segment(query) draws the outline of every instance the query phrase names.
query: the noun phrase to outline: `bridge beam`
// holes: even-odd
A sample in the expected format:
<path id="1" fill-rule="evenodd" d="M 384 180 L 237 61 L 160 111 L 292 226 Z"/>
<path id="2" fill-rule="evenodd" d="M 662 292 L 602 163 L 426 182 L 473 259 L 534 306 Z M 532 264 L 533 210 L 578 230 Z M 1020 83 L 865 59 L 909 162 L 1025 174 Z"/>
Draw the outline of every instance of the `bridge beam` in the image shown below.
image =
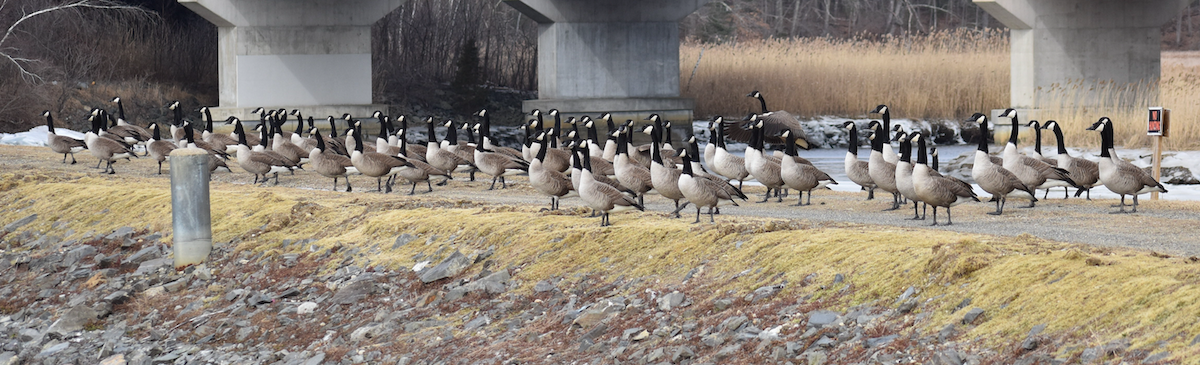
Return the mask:
<path id="1" fill-rule="evenodd" d="M 709 0 L 505 0 L 504 2 L 539 23 L 538 42 L 538 99 L 524 101 L 523 110 L 558 108 L 564 115 L 590 114 L 594 117 L 602 112 L 613 112 L 615 119 L 641 119 L 652 113 L 659 113 L 672 120 L 691 120 L 695 100 L 679 97 L 679 43 L 678 22 Z"/>
<path id="2" fill-rule="evenodd" d="M 349 112 L 355 115 L 365 115 L 384 106 L 372 104 L 371 25 L 402 4 L 407 0 L 178 0 L 185 6 L 218 26 L 219 108 L 211 108 L 215 119 L 233 115 L 247 119 L 249 111 L 257 107 L 299 109 L 307 115 L 322 116 Z"/>
<path id="3" fill-rule="evenodd" d="M 1011 29 L 1011 107 L 1023 109 L 1035 109 L 1046 106 L 1048 92 L 1056 87 L 1079 85 L 1083 91 L 1101 83 L 1127 84 L 1146 83 L 1155 89 L 1161 74 L 1161 27 L 1187 5 L 1191 0 L 972 0 Z M 1092 106 L 1101 99 L 1080 94 L 1077 107 Z"/>

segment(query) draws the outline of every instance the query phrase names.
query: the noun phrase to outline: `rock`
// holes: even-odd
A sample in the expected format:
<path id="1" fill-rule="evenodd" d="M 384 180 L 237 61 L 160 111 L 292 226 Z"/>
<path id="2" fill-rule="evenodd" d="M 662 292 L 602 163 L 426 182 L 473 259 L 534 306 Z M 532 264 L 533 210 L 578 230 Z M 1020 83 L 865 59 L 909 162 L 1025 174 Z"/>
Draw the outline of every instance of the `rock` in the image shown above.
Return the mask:
<path id="1" fill-rule="evenodd" d="M 786 286 L 786 282 L 780 284 L 768 286 L 764 286 L 756 289 L 753 293 L 747 295 L 745 300 L 749 302 L 756 302 L 763 299 L 770 297 L 774 295 L 780 291 Z"/>
<path id="2" fill-rule="evenodd" d="M 673 353 L 671 357 L 671 363 L 678 363 L 686 359 L 693 359 L 696 355 L 694 351 L 691 347 L 687 346 L 679 346 Z"/>
<path id="3" fill-rule="evenodd" d="M 126 226 L 125 227 L 121 227 L 105 237 L 106 240 L 111 240 L 124 239 L 130 237 L 134 232 L 134 228 Z"/>
<path id="4" fill-rule="evenodd" d="M 609 312 L 601 310 L 590 310 L 580 314 L 572 323 L 575 326 L 579 328 L 589 328 L 594 326 L 610 316 Z"/>
<path id="5" fill-rule="evenodd" d="M 739 344 L 733 344 L 728 346 L 724 347 L 715 354 L 715 358 L 718 360 L 722 360 L 741 351 L 742 346 Z"/>
<path id="6" fill-rule="evenodd" d="M 813 327 L 823 327 L 833 323 L 837 320 L 839 313 L 831 311 L 815 311 L 809 314 L 808 326 Z"/>
<path id="7" fill-rule="evenodd" d="M 866 340 L 866 347 L 871 348 L 884 346 L 892 342 L 900 336 L 897 335 L 888 335 L 874 338 L 870 338 Z"/>
<path id="8" fill-rule="evenodd" d="M 1161 167 L 1161 177 L 1160 182 L 1164 184 L 1193 185 L 1200 184 L 1200 180 L 1187 168 L 1182 166 L 1174 166 L 1170 167 Z M 1147 167 L 1142 169 L 1149 174 L 1152 174 L 1152 167 Z"/>
<path id="9" fill-rule="evenodd" d="M 726 309 L 734 302 L 730 299 L 718 299 L 713 302 L 714 308 L 718 311 L 722 311 Z"/>
<path id="10" fill-rule="evenodd" d="M 490 317 L 486 316 L 480 316 L 464 324 L 464 331 L 470 331 L 479 328 L 486 325 L 490 323 Z"/>
<path id="11" fill-rule="evenodd" d="M 460 252 L 456 250 L 452 255 L 434 267 L 420 272 L 420 279 L 423 283 L 427 283 L 455 276 L 459 274 L 472 264 L 472 261 Z"/>
<path id="12" fill-rule="evenodd" d="M 162 258 L 163 257 L 161 249 L 156 245 L 151 245 L 136 252 L 123 260 L 121 261 L 125 264 L 134 265 L 138 265 L 146 261 Z"/>
<path id="13" fill-rule="evenodd" d="M 944 342 L 952 336 L 955 332 L 955 325 L 953 323 L 945 325 L 939 332 L 937 336 L 938 342 Z"/>
<path id="14" fill-rule="evenodd" d="M 828 356 L 825 352 L 819 351 L 812 352 L 808 352 L 807 361 L 808 359 L 808 365 L 824 365 L 828 358 Z"/>
<path id="15" fill-rule="evenodd" d="M 36 358 L 44 358 L 53 356 L 56 354 L 65 350 L 70 346 L 70 342 L 65 342 L 57 343 L 53 342 L 47 344 L 36 356 Z"/>
<path id="16" fill-rule="evenodd" d="M 951 349 L 947 349 L 947 350 L 937 353 L 935 357 L 936 361 L 934 362 L 940 365 L 962 365 L 963 361 L 956 350 Z"/>
<path id="17" fill-rule="evenodd" d="M 962 324 L 968 325 L 972 324 L 980 317 L 984 314 L 984 310 L 980 308 L 973 308 L 965 314 L 962 320 Z"/>
<path id="18" fill-rule="evenodd" d="M 73 264 L 81 262 L 86 259 L 92 257 L 97 253 L 97 249 L 93 246 L 89 245 L 82 245 L 67 252 L 64 259 L 64 265 L 69 266 Z"/>
<path id="19" fill-rule="evenodd" d="M 1117 356 L 1125 352 L 1131 344 L 1125 340 L 1121 339 L 1111 341 L 1105 344 L 1101 349 L 1104 355 L 1109 356 Z"/>
<path id="20" fill-rule="evenodd" d="M 1095 363 L 1102 357 L 1102 353 L 1099 349 L 1095 348 L 1087 348 L 1083 350 L 1080 356 L 1080 364 L 1088 364 Z"/>
<path id="21" fill-rule="evenodd" d="M 483 278 L 471 284 L 479 284 L 485 292 L 491 294 L 500 294 L 505 292 L 509 281 L 511 277 L 507 269 L 504 269 Z"/>
<path id="22" fill-rule="evenodd" d="M 159 270 L 165 268 L 169 268 L 173 266 L 173 260 L 169 258 L 161 258 L 142 262 L 132 276 L 139 276 L 148 275 L 158 271 Z"/>
<path id="23" fill-rule="evenodd" d="M 164 289 L 168 292 L 177 292 L 185 288 L 188 282 L 189 276 L 185 276 L 182 278 L 162 285 Z"/>
<path id="24" fill-rule="evenodd" d="M 737 331 L 742 325 L 749 321 L 748 317 L 744 316 L 737 316 L 733 317 L 729 317 L 720 324 L 718 326 L 718 332 L 725 333 Z"/>
<path id="25" fill-rule="evenodd" d="M 701 337 L 701 342 L 709 347 L 716 347 L 722 345 L 726 340 L 726 336 L 718 333 L 706 335 Z"/>
<path id="26" fill-rule="evenodd" d="M 668 311 L 675 307 L 679 307 L 683 302 L 685 298 L 685 294 L 675 291 L 674 292 L 664 295 L 658 298 L 659 309 L 663 311 Z"/>
<path id="27" fill-rule="evenodd" d="M 556 284 L 553 282 L 548 280 L 544 280 L 536 283 L 534 287 L 534 292 L 539 293 L 551 291 L 557 289 Z"/>
<path id="28" fill-rule="evenodd" d="M 1036 349 L 1039 345 L 1038 339 L 1034 337 L 1042 332 L 1046 326 L 1045 324 L 1041 324 L 1032 328 L 1026 339 L 1021 343 L 1021 348 L 1027 351 L 1032 351 Z"/>
<path id="29" fill-rule="evenodd" d="M 916 291 L 914 286 L 910 286 L 902 293 L 896 301 L 895 303 L 900 303 L 915 295 Z"/>
<path id="30" fill-rule="evenodd" d="M 310 314 L 314 312 L 318 306 L 316 302 L 304 302 L 297 307 L 297 314 L 301 315 Z"/>
<path id="31" fill-rule="evenodd" d="M 839 273 L 835 275 L 834 279 L 831 285 L 835 285 L 844 282 L 844 275 Z"/>
<path id="32" fill-rule="evenodd" d="M 897 309 L 898 312 L 902 314 L 907 314 L 911 312 L 917 306 L 918 302 L 916 299 L 909 299 L 902 303 Z"/>
<path id="33" fill-rule="evenodd" d="M 393 250 L 399 249 L 399 248 L 404 246 L 416 238 L 416 237 L 412 235 L 407 233 L 403 233 L 397 237 L 392 247 Z"/>
<path id="34" fill-rule="evenodd" d="M 405 323 L 404 327 L 406 332 L 416 332 L 428 328 L 442 326 L 449 323 L 449 322 L 438 320 L 427 320 L 425 321 L 417 321 Z"/>
<path id="35" fill-rule="evenodd" d="M 97 313 L 91 308 L 83 305 L 79 305 L 72 308 L 65 313 L 47 329 L 47 334 L 54 334 L 60 337 L 68 333 L 82 330 L 84 325 L 88 322 L 97 319 Z"/>
<path id="36" fill-rule="evenodd" d="M 971 298 L 965 298 L 956 306 L 952 312 L 952 313 L 962 309 L 970 305 L 971 303 Z"/>
<path id="37" fill-rule="evenodd" d="M 114 305 L 118 305 L 124 303 L 129 297 L 129 293 L 124 290 L 119 290 L 104 296 L 103 300 L 110 303 Z"/>
<path id="38" fill-rule="evenodd" d="M 375 293 L 376 285 L 374 281 L 367 279 L 362 280 L 357 280 L 340 287 L 330 300 L 335 304 L 340 304 L 344 305 L 356 303 L 368 296 Z"/>
<path id="39" fill-rule="evenodd" d="M 1170 353 L 1166 351 L 1156 353 L 1152 354 L 1144 359 L 1141 364 L 1152 364 L 1160 362 L 1165 360 L 1170 357 Z M 4 364 L 1 360 L 0 364 Z"/>
<path id="40" fill-rule="evenodd" d="M 163 294 L 166 292 L 164 288 L 160 285 L 161 286 L 155 286 L 142 291 L 140 294 L 143 297 L 152 297 Z"/>
<path id="41" fill-rule="evenodd" d="M 370 325 L 362 326 L 353 331 L 350 336 L 350 341 L 356 342 L 377 337 L 384 332 L 384 326 L 377 324 L 372 324 Z"/>
<path id="42" fill-rule="evenodd" d="M 633 341 L 641 341 L 647 339 L 650 335 L 649 331 L 644 330 L 642 330 L 630 338 Z"/>
<path id="43" fill-rule="evenodd" d="M 196 278 L 200 280 L 207 281 L 212 280 L 212 271 L 206 265 L 202 264 L 197 266 L 193 272 Z"/>
<path id="44" fill-rule="evenodd" d="M 3 227 L 2 232 L 7 233 L 13 232 L 18 229 L 32 222 L 37 219 L 37 214 L 33 214 L 8 224 Z"/>
<path id="45" fill-rule="evenodd" d="M 17 353 L 13 352 L 5 352 L 0 354 L 0 365 L 20 365 L 20 359 Z M 102 363 L 99 365 L 110 365 L 106 364 Z M 122 361 L 121 365 L 125 364 Z"/>
<path id="46" fill-rule="evenodd" d="M 318 352 L 316 355 L 306 360 L 303 365 L 319 365 L 323 363 L 326 356 L 325 352 Z"/>

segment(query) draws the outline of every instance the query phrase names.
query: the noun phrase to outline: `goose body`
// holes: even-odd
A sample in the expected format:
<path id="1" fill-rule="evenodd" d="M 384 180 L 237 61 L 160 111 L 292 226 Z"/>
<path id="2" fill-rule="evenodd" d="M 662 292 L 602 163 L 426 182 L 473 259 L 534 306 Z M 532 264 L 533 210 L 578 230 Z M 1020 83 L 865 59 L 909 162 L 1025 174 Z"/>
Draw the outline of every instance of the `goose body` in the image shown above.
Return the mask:
<path id="1" fill-rule="evenodd" d="M 937 225 L 937 213 L 938 207 L 946 208 L 947 218 L 946 225 L 952 225 L 950 207 L 972 201 L 979 201 L 971 185 L 958 179 L 943 176 L 928 165 L 925 149 L 925 143 L 920 133 L 915 133 L 914 138 L 919 140 L 918 149 L 918 160 L 914 166 L 912 174 L 913 185 L 916 196 L 914 201 L 918 200 L 934 207 L 933 225 Z"/>
<path id="2" fill-rule="evenodd" d="M 738 195 L 732 194 L 726 187 L 732 188 L 726 181 L 696 175 L 691 163 L 685 163 L 678 182 L 678 187 L 688 201 L 696 207 L 696 220 L 692 223 L 700 223 L 700 208 L 709 207 L 710 222 L 715 222 L 714 218 L 715 210 L 720 203 L 727 201 L 736 206 L 738 205 L 735 199 L 747 200 L 746 196 L 737 191 Z M 688 150 L 680 151 L 680 156 L 690 161 Z"/>
<path id="3" fill-rule="evenodd" d="M 432 176 L 442 176 L 448 178 L 450 177 L 449 173 L 435 168 L 417 158 L 410 151 L 413 146 L 409 145 L 405 136 L 405 130 L 401 129 L 398 134 L 399 137 L 400 157 L 404 158 L 413 166 L 400 168 L 397 175 L 409 181 L 412 185 L 408 194 L 411 195 L 415 194 L 415 187 L 420 182 L 425 182 L 427 186 L 427 192 L 432 192 L 432 185 L 430 181 Z"/>
<path id="4" fill-rule="evenodd" d="M 743 187 L 744 180 L 748 178 L 750 174 L 746 164 L 744 158 L 731 153 L 726 149 L 724 130 L 724 119 L 719 116 L 714 119 L 714 132 L 716 135 L 716 146 L 714 150 L 713 159 L 710 165 L 712 171 L 731 180 L 737 180 L 739 189 Z"/>
<path id="5" fill-rule="evenodd" d="M 350 130 L 349 135 L 356 139 L 356 149 L 351 154 L 350 159 L 355 168 L 361 173 L 366 176 L 377 178 L 377 189 L 382 192 L 386 193 L 391 191 L 391 177 L 400 172 L 401 168 L 406 167 L 412 167 L 413 165 L 401 157 L 381 154 L 376 152 L 364 152 L 361 137 L 356 130 Z M 383 177 L 389 177 L 389 181 L 386 186 L 386 190 L 380 186 Z"/>
<path id="6" fill-rule="evenodd" d="M 660 122 L 655 125 L 646 126 L 644 132 L 651 135 L 652 145 L 650 152 L 652 161 L 650 168 L 651 183 L 655 190 L 662 196 L 670 200 L 674 201 L 676 210 L 675 213 L 676 218 L 679 218 L 680 201 L 685 198 L 679 187 L 679 177 L 683 173 L 672 165 L 668 167 L 664 162 L 660 145 L 663 131 L 659 129 L 662 125 Z"/>
<path id="7" fill-rule="evenodd" d="M 844 169 L 847 176 L 854 183 L 861 186 L 868 191 L 867 201 L 873 199 L 876 186 L 869 173 L 869 162 L 858 160 L 858 144 L 857 125 L 852 121 L 847 121 L 843 125 L 849 132 L 849 137 L 848 150 L 844 160 Z"/>
<path id="8" fill-rule="evenodd" d="M 764 130 L 763 137 L 766 143 L 779 144 L 784 142 L 780 136 L 784 130 L 791 130 L 796 137 L 798 145 L 805 150 L 809 148 L 808 138 L 803 128 L 796 117 L 788 111 L 780 110 L 773 111 L 769 109 L 760 91 L 753 91 L 745 96 L 757 99 L 760 106 L 760 112 L 756 117 L 763 122 L 761 126 Z M 723 124 L 724 134 L 727 138 L 737 141 L 748 142 L 753 137 L 748 125 L 737 123 Z"/>
<path id="9" fill-rule="evenodd" d="M 557 210 L 559 207 L 559 201 L 575 188 L 571 178 L 582 179 L 582 170 L 579 174 L 574 174 L 569 178 L 561 172 L 548 169 L 542 164 L 542 160 L 545 156 L 545 152 L 546 148 L 542 148 L 542 152 L 535 156 L 528 166 L 529 181 L 531 186 L 538 192 L 551 198 L 551 204 L 549 210 Z M 547 144 L 543 135 L 539 143 Z"/>
<path id="10" fill-rule="evenodd" d="M 816 189 L 823 188 L 831 184 L 837 184 L 837 182 L 826 173 L 810 164 L 805 164 L 800 162 L 795 159 L 797 153 L 795 135 L 789 130 L 784 130 L 784 134 L 787 156 L 781 160 L 781 177 L 787 187 L 792 189 L 796 189 L 800 192 L 796 206 L 807 205 L 811 205 L 811 199 L 812 191 Z M 804 192 L 808 192 L 808 202 L 806 205 L 803 201 Z"/>
<path id="11" fill-rule="evenodd" d="M 238 164 L 242 169 L 255 175 L 254 184 L 260 183 L 259 177 L 261 176 L 261 182 L 265 184 L 268 180 L 267 175 L 274 175 L 277 185 L 279 172 L 291 172 L 295 167 L 292 163 L 277 154 L 267 151 L 255 151 L 248 146 L 244 131 L 240 121 L 234 118 L 235 128 L 239 133 L 239 143 L 236 153 Z M 260 135 L 260 145 L 266 142 Z M 266 134 L 265 130 L 261 133 Z"/>
<path id="12" fill-rule="evenodd" d="M 886 161 L 884 154 L 884 146 L 890 146 L 884 141 L 887 141 L 887 132 L 883 125 L 878 122 L 871 122 L 874 132 L 870 137 L 872 145 L 872 151 L 868 161 L 868 171 L 871 178 L 876 187 L 893 194 L 893 202 L 892 207 L 886 210 L 894 210 L 899 209 L 900 200 L 899 192 L 896 181 L 896 164 Z"/>
<path id="13" fill-rule="evenodd" d="M 500 180 L 503 188 L 507 188 L 504 177 L 528 172 L 530 165 L 524 162 L 503 154 L 488 150 L 482 144 L 476 144 L 473 154 L 475 164 L 481 172 L 493 176 L 492 186 L 487 190 L 493 190 L 496 181 Z"/>
<path id="14" fill-rule="evenodd" d="M 158 162 L 158 170 L 157 174 L 162 174 L 161 169 L 163 163 L 173 150 L 176 149 L 176 145 L 169 141 L 161 139 L 161 133 L 157 123 L 152 123 L 150 126 L 152 135 L 146 145 L 148 154 Z"/>
<path id="15" fill-rule="evenodd" d="M 653 189 L 652 178 L 650 170 L 642 166 L 631 159 L 628 153 L 628 149 L 629 145 L 626 141 L 626 131 L 622 129 L 612 132 L 617 135 L 617 151 L 614 157 L 614 170 L 616 178 L 620 185 L 633 191 L 639 203 L 644 202 L 644 195 L 648 192 Z"/>
<path id="16" fill-rule="evenodd" d="M 74 156 L 75 153 L 78 153 L 88 148 L 85 141 L 56 134 L 55 128 L 53 124 L 53 118 L 47 109 L 43 114 L 46 119 L 48 131 L 47 140 L 47 144 L 53 152 L 63 154 L 63 159 L 62 163 L 66 163 L 66 158 L 69 153 L 72 160 L 71 165 L 77 162 Z"/>
<path id="17" fill-rule="evenodd" d="M 886 133 L 892 131 L 892 126 L 890 122 L 890 109 L 888 106 L 880 104 L 869 113 L 881 115 L 883 129 Z M 884 145 L 881 152 L 883 156 L 884 161 L 894 164 L 899 160 L 899 156 L 893 149 L 890 143 L 891 139 L 889 136 L 884 136 Z"/>
<path id="18" fill-rule="evenodd" d="M 106 163 L 105 172 L 109 174 L 115 174 L 115 170 L 112 166 L 117 160 L 137 157 L 136 153 L 132 150 L 132 146 L 120 141 L 100 136 L 102 122 L 93 117 L 92 122 L 93 129 L 85 135 L 85 142 L 87 150 L 101 162 Z"/>
<path id="19" fill-rule="evenodd" d="M 1017 148 L 1018 134 L 1019 127 L 1016 113 L 1014 109 L 1008 109 L 1000 116 L 1012 118 L 1012 126 L 1010 138 L 1003 151 L 1003 167 L 1018 177 L 1025 185 L 1034 189 L 1048 189 L 1054 187 L 1076 186 L 1075 182 L 1069 177 L 1066 170 L 1052 166 L 1036 158 L 1032 158 L 1019 153 Z M 1030 206 L 1035 205 L 1032 200 Z"/>
<path id="20" fill-rule="evenodd" d="M 1153 192 L 1167 193 L 1167 189 L 1159 182 L 1155 180 L 1150 174 L 1117 156 L 1113 147 L 1114 142 L 1112 122 L 1108 117 L 1103 117 L 1087 129 L 1100 132 L 1102 139 L 1100 159 L 1098 163 L 1099 179 L 1105 187 L 1121 196 L 1120 211 L 1110 213 L 1126 213 L 1125 195 L 1132 195 L 1133 203 L 1131 213 L 1137 213 L 1138 195 Z"/>
<path id="21" fill-rule="evenodd" d="M 337 191 L 337 182 L 338 178 L 345 178 L 346 182 L 346 192 L 352 192 L 352 187 L 349 182 L 348 175 L 359 173 L 349 157 L 341 155 L 328 151 L 323 138 L 320 138 L 319 130 L 314 129 L 316 138 L 316 145 L 308 154 L 309 161 L 313 169 L 322 176 L 333 179 L 333 190 Z"/>
<path id="22" fill-rule="evenodd" d="M 1057 152 L 1054 156 L 1057 162 L 1056 166 L 1067 170 L 1070 177 L 1075 181 L 1079 188 L 1075 196 L 1077 197 L 1086 191 L 1088 195 L 1086 199 L 1090 200 L 1090 192 L 1091 188 L 1101 184 L 1099 177 L 1099 169 L 1097 163 L 1086 159 L 1070 156 L 1066 148 L 1061 129 L 1057 122 L 1048 120 L 1042 129 L 1051 129 L 1055 134 L 1057 142 Z M 1064 198 L 1066 198 L 1066 188 L 1064 188 Z"/>
<path id="23" fill-rule="evenodd" d="M 428 118 L 426 122 L 428 126 L 428 133 L 429 139 L 427 143 L 425 159 L 428 164 L 438 170 L 446 172 L 448 174 L 452 173 L 459 165 L 467 162 L 452 152 L 442 148 L 437 139 L 432 118 Z M 450 175 L 438 185 L 443 185 L 451 179 Z"/>
<path id="24" fill-rule="evenodd" d="M 987 139 L 985 135 L 981 135 L 975 156 L 972 171 L 972 177 L 983 190 L 993 195 L 997 210 L 988 214 L 997 215 L 1002 214 L 1003 208 L 1008 197 L 1013 197 L 1030 200 L 1031 204 L 1037 200 L 1033 189 L 1025 184 L 1014 174 L 1000 165 L 993 163 L 992 158 L 988 153 Z M 980 131 L 987 132 L 987 117 L 977 112 L 970 121 L 980 123 Z"/>
<path id="25" fill-rule="evenodd" d="M 602 213 L 601 227 L 610 225 L 609 217 L 610 213 L 631 210 L 644 210 L 643 206 L 634 199 L 622 193 L 615 187 L 597 182 L 590 170 L 590 159 L 583 158 L 584 169 L 581 171 L 580 184 L 578 191 L 581 199 L 590 207 L 597 211 Z M 589 156 L 587 145 L 584 146 L 583 156 Z"/>
<path id="26" fill-rule="evenodd" d="M 781 160 L 773 156 L 765 155 L 763 151 L 764 145 L 765 122 L 753 116 L 747 129 L 752 131 L 749 145 L 745 151 L 745 165 L 750 175 L 767 188 L 764 199 L 758 203 L 769 201 L 771 190 L 775 190 L 778 197 L 778 201 L 782 202 L 782 195 L 778 191 L 785 185 L 780 174 Z"/>

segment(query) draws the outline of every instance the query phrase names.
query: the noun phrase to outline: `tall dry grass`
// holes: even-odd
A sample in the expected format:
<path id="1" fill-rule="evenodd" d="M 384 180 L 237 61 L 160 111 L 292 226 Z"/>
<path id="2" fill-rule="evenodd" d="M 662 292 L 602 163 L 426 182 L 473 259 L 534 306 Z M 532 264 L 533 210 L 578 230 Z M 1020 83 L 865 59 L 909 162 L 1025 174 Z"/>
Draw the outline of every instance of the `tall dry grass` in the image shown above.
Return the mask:
<path id="1" fill-rule="evenodd" d="M 681 90 L 684 97 L 696 98 L 696 115 L 737 115 L 758 110 L 758 104 L 743 95 L 753 90 L 760 90 L 771 109 L 781 109 L 805 116 L 830 115 L 856 116 L 863 115 L 878 104 L 888 104 L 894 117 L 952 119 L 964 119 L 972 113 L 1008 104 L 1009 62 L 1007 35 L 998 31 L 955 30 L 920 36 L 841 39 L 819 38 L 749 41 L 719 45 L 687 43 L 681 46 Z"/>
<path id="2" fill-rule="evenodd" d="M 811 38 L 753 41 L 719 45 L 688 42 L 681 46 L 681 94 L 696 99 L 696 116 L 737 115 L 759 110 L 756 102 L 743 96 L 751 90 L 760 90 L 773 110 L 785 110 L 807 117 L 826 115 L 861 116 L 878 104 L 888 104 L 897 118 L 962 120 L 975 113 L 1009 107 L 1010 60 L 1006 33 L 957 30 L 922 36 L 848 39 Z M 1069 146 L 1098 147 L 1099 134 L 1084 130 L 1102 116 L 1115 120 L 1117 145 L 1132 148 L 1147 148 L 1151 142 L 1145 134 L 1147 107 L 1164 106 L 1172 110 L 1171 136 L 1165 140 L 1165 150 L 1200 149 L 1200 108 L 1195 95 L 1200 95 L 1200 62 L 1183 63 L 1173 61 L 1164 64 L 1159 85 L 1102 83 L 1092 86 L 1070 83 L 1040 90 L 1039 119 L 1059 121 Z M 1051 135 L 1044 143 L 1056 143 Z"/>

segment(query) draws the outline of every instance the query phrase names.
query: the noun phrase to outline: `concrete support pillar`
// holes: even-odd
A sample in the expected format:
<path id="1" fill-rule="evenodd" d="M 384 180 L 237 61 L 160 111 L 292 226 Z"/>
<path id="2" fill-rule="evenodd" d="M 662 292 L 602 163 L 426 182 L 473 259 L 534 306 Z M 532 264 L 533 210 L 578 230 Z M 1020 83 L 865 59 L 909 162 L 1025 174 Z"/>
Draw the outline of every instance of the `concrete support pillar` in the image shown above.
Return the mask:
<path id="1" fill-rule="evenodd" d="M 538 99 L 525 101 L 524 110 L 557 108 L 565 115 L 590 114 L 594 117 L 603 112 L 613 112 L 615 119 L 642 119 L 652 113 L 659 113 L 672 120 L 691 120 L 694 100 L 679 97 L 679 44 L 678 21 L 709 1 L 703 0 L 504 0 L 507 4 L 539 23 L 538 46 Z"/>
<path id="2" fill-rule="evenodd" d="M 1155 88 L 1160 77 L 1161 27 L 1188 4 L 1191 0 L 972 0 L 978 5 L 1011 29 L 1011 107 L 1023 109 L 1039 108 L 1044 101 L 1045 92 L 1056 85 L 1079 84 L 1086 90 L 1102 82 L 1120 84 L 1145 83 Z M 1077 106 L 1082 107 L 1097 99 L 1081 95 Z"/>
<path id="3" fill-rule="evenodd" d="M 384 106 L 372 104 L 371 29 L 372 24 L 405 2 L 400 0 L 178 0 L 185 6 L 218 26 L 219 108 L 211 108 L 214 118 L 224 118 L 230 115 L 246 118 L 249 111 L 257 107 L 300 109 L 305 115 L 322 116 L 349 112 L 355 115 L 365 115 Z"/>
<path id="4" fill-rule="evenodd" d="M 190 265 L 197 265 L 203 263 L 211 252 L 212 244 L 210 197 L 209 183 L 210 179 L 209 160 L 208 151 L 197 148 L 174 149 L 169 156 L 172 210 L 174 266 L 180 268 Z"/>

